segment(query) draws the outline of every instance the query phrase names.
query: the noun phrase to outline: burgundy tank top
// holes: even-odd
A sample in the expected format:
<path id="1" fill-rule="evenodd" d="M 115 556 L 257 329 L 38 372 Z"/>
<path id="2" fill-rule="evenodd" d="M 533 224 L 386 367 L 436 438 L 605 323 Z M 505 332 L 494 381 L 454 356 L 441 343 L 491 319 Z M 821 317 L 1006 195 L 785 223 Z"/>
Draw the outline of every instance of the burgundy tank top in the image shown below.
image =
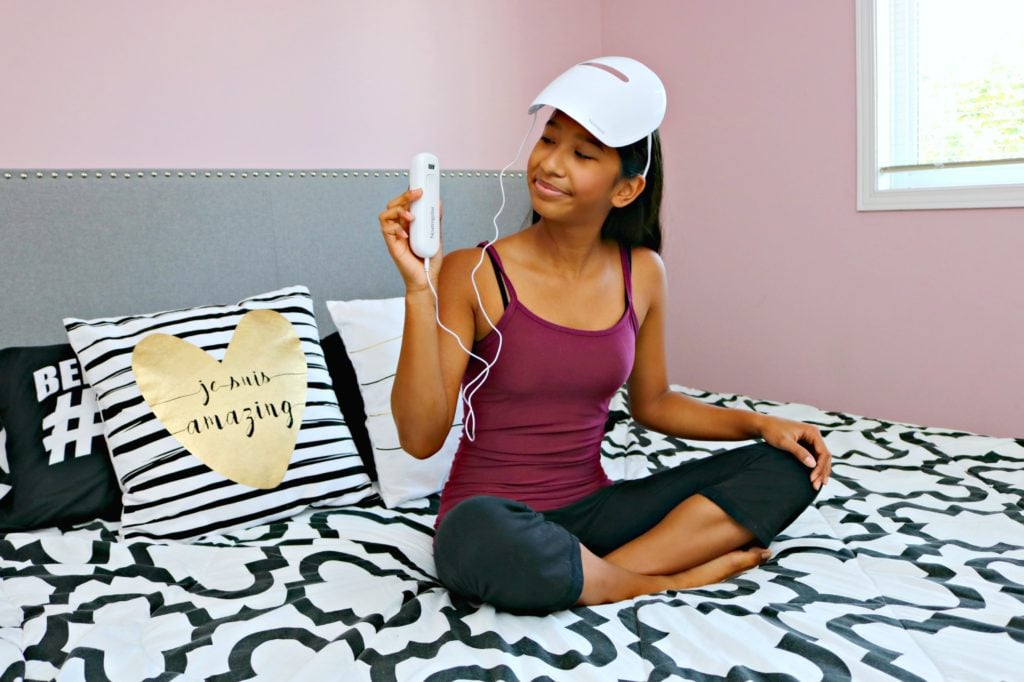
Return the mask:
<path id="1" fill-rule="evenodd" d="M 621 250 L 626 296 L 625 312 L 616 324 L 606 330 L 590 331 L 564 327 L 542 319 L 521 304 L 494 248 L 488 250 L 508 292 L 508 304 L 497 326 L 503 337 L 499 359 L 471 401 L 475 414 L 475 441 L 469 441 L 464 432 L 447 482 L 442 492 L 438 521 L 459 501 L 477 495 L 491 495 L 521 501 L 542 512 L 572 503 L 611 483 L 600 464 L 600 450 L 610 400 L 632 371 L 638 325 L 632 302 L 629 250 L 624 246 Z M 494 358 L 499 338 L 493 331 L 474 344 L 473 352 L 489 361 Z M 471 358 L 462 386 L 481 371 L 483 364 Z"/>

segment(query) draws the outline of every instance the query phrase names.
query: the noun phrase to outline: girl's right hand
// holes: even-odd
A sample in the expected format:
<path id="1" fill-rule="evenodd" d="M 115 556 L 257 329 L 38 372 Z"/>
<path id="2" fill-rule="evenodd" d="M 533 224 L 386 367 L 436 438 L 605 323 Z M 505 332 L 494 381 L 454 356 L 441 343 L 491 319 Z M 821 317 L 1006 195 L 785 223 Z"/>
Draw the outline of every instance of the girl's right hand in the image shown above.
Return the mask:
<path id="1" fill-rule="evenodd" d="M 424 290 L 429 286 L 423 260 L 412 252 L 409 241 L 409 229 L 414 216 L 410 211 L 411 203 L 422 196 L 423 190 L 418 188 L 408 190 L 391 200 L 384 211 L 379 214 L 381 231 L 390 254 L 396 264 L 409 292 Z M 430 279 L 436 289 L 443 256 L 443 235 L 441 245 L 436 255 L 430 259 Z M 443 208 L 439 206 L 439 219 L 443 219 Z"/>

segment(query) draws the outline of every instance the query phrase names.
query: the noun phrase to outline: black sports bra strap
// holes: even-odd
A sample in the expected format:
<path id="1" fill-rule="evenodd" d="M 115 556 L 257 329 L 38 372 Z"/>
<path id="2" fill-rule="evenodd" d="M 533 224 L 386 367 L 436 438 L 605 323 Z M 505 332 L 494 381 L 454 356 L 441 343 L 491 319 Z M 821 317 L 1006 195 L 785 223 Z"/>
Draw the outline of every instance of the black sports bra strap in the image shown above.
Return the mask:
<path id="1" fill-rule="evenodd" d="M 625 299 L 626 310 L 629 315 L 633 325 L 634 330 L 639 331 L 639 322 L 632 304 L 632 248 L 623 244 L 621 248 L 622 254 L 622 264 L 624 277 L 625 291 Z"/>
<path id="2" fill-rule="evenodd" d="M 626 305 L 628 310 L 631 303 L 632 293 L 631 279 L 632 263 L 632 248 L 625 245 L 621 245 L 620 250 L 624 280 Z"/>
<path id="3" fill-rule="evenodd" d="M 490 248 L 485 250 L 492 265 L 500 292 L 503 304 L 503 309 L 507 309 L 509 302 L 508 294 L 506 289 L 503 275 L 499 266 Z"/>

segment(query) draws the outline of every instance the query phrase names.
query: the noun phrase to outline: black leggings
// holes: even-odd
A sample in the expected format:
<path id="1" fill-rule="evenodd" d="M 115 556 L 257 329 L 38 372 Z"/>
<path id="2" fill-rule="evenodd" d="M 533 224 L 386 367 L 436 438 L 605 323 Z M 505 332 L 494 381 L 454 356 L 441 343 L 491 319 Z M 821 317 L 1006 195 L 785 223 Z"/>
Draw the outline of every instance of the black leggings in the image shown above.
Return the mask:
<path id="1" fill-rule="evenodd" d="M 437 529 L 434 544 L 438 577 L 449 590 L 511 612 L 546 613 L 572 607 L 578 600 L 584 586 L 579 543 L 601 557 L 651 529 L 682 501 L 695 494 L 704 495 L 751 532 L 764 547 L 812 502 L 817 493 L 810 484 L 810 470 L 792 455 L 760 442 L 667 469 L 642 479 L 618 482 L 567 506 L 541 513 L 522 503 L 498 497 L 480 496 L 463 500 L 448 512 Z"/>

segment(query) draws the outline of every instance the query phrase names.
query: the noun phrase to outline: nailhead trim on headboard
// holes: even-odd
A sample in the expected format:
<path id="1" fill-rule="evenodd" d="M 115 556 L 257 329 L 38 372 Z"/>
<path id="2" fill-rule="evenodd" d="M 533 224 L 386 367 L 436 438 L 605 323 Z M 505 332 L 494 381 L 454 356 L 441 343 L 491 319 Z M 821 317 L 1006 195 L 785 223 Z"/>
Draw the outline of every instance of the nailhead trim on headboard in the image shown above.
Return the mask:
<path id="1" fill-rule="evenodd" d="M 256 293 L 302 283 L 314 292 L 318 322 L 325 333 L 334 327 L 323 302 L 328 299 L 384 298 L 402 295 L 403 282 L 381 242 L 377 217 L 388 201 L 408 186 L 407 168 L 97 168 L 67 167 L 29 168 L 0 166 L 0 229 L 5 240 L 1 260 L 4 290 L 0 300 L 0 347 L 62 343 L 68 338 L 61 321 L 66 316 L 90 318 L 232 301 Z M 449 249 L 468 247 L 492 236 L 498 202 L 509 199 L 498 219 L 504 233 L 520 229 L 531 215 L 529 189 L 522 168 L 504 172 L 504 191 L 499 195 L 498 169 L 445 169 L 446 243 Z"/>
<path id="2" fill-rule="evenodd" d="M 4 172 L 2 176 L 3 180 L 22 179 L 119 179 L 172 178 L 214 178 L 269 178 L 273 177 L 326 178 L 408 177 L 408 171 L 279 171 L 263 171 L 259 170 L 239 171 L 192 170 L 132 171 L 90 170 L 75 170 L 71 171 L 26 171 Z M 495 171 L 463 171 L 443 171 L 441 175 L 446 178 L 465 177 L 498 177 L 500 173 Z M 522 171 L 505 172 L 507 177 L 526 177 Z"/>

